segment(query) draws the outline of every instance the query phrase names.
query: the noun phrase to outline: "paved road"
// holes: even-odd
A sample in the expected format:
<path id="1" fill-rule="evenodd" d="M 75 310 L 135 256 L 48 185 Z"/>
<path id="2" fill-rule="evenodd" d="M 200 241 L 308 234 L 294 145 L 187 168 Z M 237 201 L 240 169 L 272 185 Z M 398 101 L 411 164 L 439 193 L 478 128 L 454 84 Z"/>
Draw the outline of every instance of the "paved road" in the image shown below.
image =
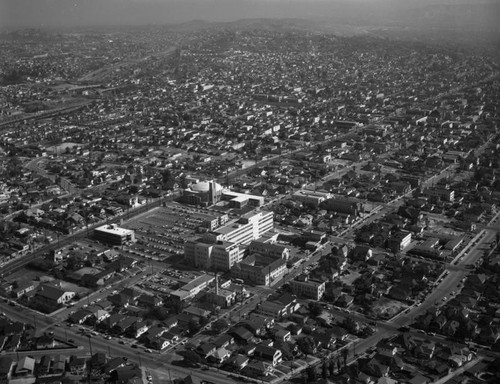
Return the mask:
<path id="1" fill-rule="evenodd" d="M 412 324 L 414 319 L 423 314 L 430 308 L 436 305 L 442 305 L 451 298 L 450 293 L 457 290 L 461 279 L 467 275 L 471 271 L 464 266 L 476 262 L 483 256 L 483 247 L 487 244 L 491 243 L 496 237 L 496 231 L 490 230 L 481 230 L 473 239 L 456 257 L 439 278 L 441 281 L 419 306 L 415 305 L 411 307 L 409 313 L 402 313 L 387 321 L 376 321 L 377 325 L 378 331 L 373 335 L 365 339 L 362 339 L 349 346 L 349 351 L 348 364 L 356 360 L 358 355 L 362 354 L 382 340 L 396 334 L 398 328 Z M 434 336 L 412 331 L 411 333 L 421 338 L 453 344 L 457 343 L 453 341 L 449 341 L 438 335 Z M 367 322 L 374 321 L 360 314 L 352 313 L 348 315 L 355 320 Z M 336 310 L 329 310 L 334 314 L 345 317 L 346 313 Z M 492 354 L 492 352 L 480 349 L 479 352 L 485 355 Z M 491 220 L 494 222 L 500 220 L 500 212 Z M 287 376 L 279 380 L 275 380 L 276 383 L 286 379 L 290 376 Z M 335 352 L 330 355 L 335 355 L 340 352 Z M 446 300 L 442 299 L 446 296 Z"/>
<path id="2" fill-rule="evenodd" d="M 87 237 L 87 233 L 91 233 L 94 228 L 104 225 L 106 222 L 99 222 L 80 229 L 72 234 L 59 236 L 59 239 L 55 240 L 50 244 L 38 249 L 33 252 L 9 261 L 2 266 L 1 274 L 0 277 L 6 276 L 25 266 L 30 262 L 57 248 L 70 244 L 79 239 Z M 153 199 L 146 204 L 129 210 L 120 215 L 114 217 L 107 221 L 110 223 L 119 223 L 121 219 L 126 220 L 133 216 L 137 216 L 160 206 L 165 201 L 170 201 L 179 196 L 180 191 L 175 191 L 175 192 L 167 196 L 155 199 Z"/>

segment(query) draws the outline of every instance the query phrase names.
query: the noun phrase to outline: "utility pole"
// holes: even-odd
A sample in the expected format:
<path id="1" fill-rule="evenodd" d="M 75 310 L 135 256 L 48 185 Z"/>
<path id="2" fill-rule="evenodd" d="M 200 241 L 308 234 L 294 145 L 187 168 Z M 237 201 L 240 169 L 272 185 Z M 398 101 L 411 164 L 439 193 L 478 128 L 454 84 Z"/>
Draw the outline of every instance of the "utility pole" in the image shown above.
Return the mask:
<path id="1" fill-rule="evenodd" d="M 93 355 L 92 346 L 91 339 L 91 335 L 87 335 L 89 343 L 90 354 L 92 358 Z"/>

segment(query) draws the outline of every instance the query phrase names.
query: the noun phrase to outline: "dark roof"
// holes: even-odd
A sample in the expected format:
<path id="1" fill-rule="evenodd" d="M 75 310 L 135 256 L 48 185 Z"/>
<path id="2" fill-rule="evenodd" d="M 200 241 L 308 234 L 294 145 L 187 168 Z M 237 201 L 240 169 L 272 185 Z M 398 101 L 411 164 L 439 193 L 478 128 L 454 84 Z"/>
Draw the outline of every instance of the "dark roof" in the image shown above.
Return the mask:
<path id="1" fill-rule="evenodd" d="M 66 293 L 66 291 L 62 289 L 55 287 L 47 285 L 43 286 L 41 290 L 37 292 L 37 295 L 48 299 L 56 301 L 57 300 Z"/>
<path id="2" fill-rule="evenodd" d="M 11 368 L 13 363 L 13 359 L 10 357 L 0 357 L 0 375 L 7 375 L 9 372 Z"/>
<path id="3" fill-rule="evenodd" d="M 249 341 L 253 336 L 250 331 L 245 328 L 241 326 L 233 328 L 227 333 L 232 334 L 241 339 Z"/>

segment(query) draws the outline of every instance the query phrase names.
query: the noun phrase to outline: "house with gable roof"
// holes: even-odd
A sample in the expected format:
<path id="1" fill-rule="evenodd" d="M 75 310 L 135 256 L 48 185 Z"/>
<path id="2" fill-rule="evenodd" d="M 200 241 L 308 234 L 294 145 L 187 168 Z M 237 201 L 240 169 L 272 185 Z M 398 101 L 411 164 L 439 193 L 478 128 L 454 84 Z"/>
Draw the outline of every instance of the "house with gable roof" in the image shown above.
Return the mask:
<path id="1" fill-rule="evenodd" d="M 214 353 L 209 357 L 210 360 L 214 360 L 217 364 L 221 364 L 225 361 L 231 357 L 231 352 L 225 348 L 223 347 L 219 347 L 221 348 L 216 349 Z"/>
<path id="2" fill-rule="evenodd" d="M 50 285 L 42 284 L 44 285 L 40 285 L 40 288 L 36 293 L 34 297 L 36 301 L 37 300 L 52 307 L 56 307 L 64 304 L 68 302 L 75 297 L 76 293 L 72 291 L 65 290 L 59 287 Z"/>
<path id="3" fill-rule="evenodd" d="M 261 344 L 257 345 L 254 352 L 254 356 L 263 360 L 271 362 L 272 365 L 275 366 L 280 363 L 281 363 L 282 359 L 282 353 L 280 350 L 270 346 L 266 346 L 264 345 Z"/>

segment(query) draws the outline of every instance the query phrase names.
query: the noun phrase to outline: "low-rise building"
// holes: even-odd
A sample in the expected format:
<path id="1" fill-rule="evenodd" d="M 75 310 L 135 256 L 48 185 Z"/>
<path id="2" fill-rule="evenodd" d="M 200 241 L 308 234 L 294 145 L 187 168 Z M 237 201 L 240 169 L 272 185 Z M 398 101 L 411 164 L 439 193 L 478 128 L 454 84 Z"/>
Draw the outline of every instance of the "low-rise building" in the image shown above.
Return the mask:
<path id="1" fill-rule="evenodd" d="M 176 298 L 177 300 L 182 301 L 189 300 L 193 298 L 203 290 L 209 286 L 209 284 L 215 280 L 214 276 L 206 274 L 199 276 L 190 282 L 186 284 L 177 290 L 170 293 L 171 296 Z"/>
<path id="2" fill-rule="evenodd" d="M 226 289 L 218 288 L 220 289 L 212 289 L 208 291 L 204 299 L 209 303 L 213 304 L 222 308 L 227 308 L 232 306 L 236 301 L 237 294 L 235 291 L 231 291 Z"/>
<path id="3" fill-rule="evenodd" d="M 249 245 L 248 250 L 250 254 L 254 253 L 258 253 L 262 255 L 271 257 L 276 258 L 280 258 L 288 260 L 290 255 L 290 249 L 283 245 L 270 242 L 266 242 L 258 240 L 253 240 Z"/>
<path id="4" fill-rule="evenodd" d="M 98 241 L 108 244 L 115 245 L 122 245 L 128 242 L 135 242 L 135 232 L 132 230 L 118 227 L 115 223 L 110 225 L 105 225 L 94 229 L 94 238 Z"/>

